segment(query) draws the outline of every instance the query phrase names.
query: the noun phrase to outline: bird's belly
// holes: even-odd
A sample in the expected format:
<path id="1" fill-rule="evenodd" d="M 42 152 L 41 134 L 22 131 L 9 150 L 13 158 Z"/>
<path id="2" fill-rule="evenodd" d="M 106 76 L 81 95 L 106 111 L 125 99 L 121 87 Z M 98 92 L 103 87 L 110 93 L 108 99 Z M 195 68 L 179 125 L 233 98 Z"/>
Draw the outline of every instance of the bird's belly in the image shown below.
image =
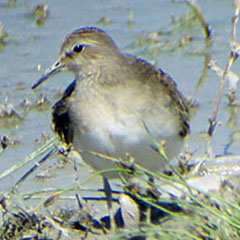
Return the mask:
<path id="1" fill-rule="evenodd" d="M 159 153 L 151 141 L 146 138 L 145 139 L 141 139 L 137 142 L 132 142 L 124 141 L 124 138 L 121 136 L 112 136 L 111 140 L 101 139 L 90 134 L 81 134 L 75 133 L 73 142 L 75 148 L 80 152 L 83 159 L 86 163 L 96 170 L 103 170 L 116 167 L 116 163 L 119 159 L 124 160 L 128 159 L 129 157 L 133 157 L 135 162 L 145 168 L 151 171 L 156 172 L 162 170 L 166 165 L 166 164 L 163 158 Z M 183 140 L 177 136 L 172 136 L 164 139 L 165 142 L 164 149 L 169 160 L 171 160 L 176 156 L 177 156 L 181 149 L 183 144 Z M 111 177 L 115 177 L 115 174 L 106 174 Z"/>
<path id="2" fill-rule="evenodd" d="M 131 112 L 118 111 L 114 111 L 106 105 L 102 105 L 101 109 L 98 105 L 79 105 L 79 98 L 78 101 L 78 105 L 73 103 L 70 113 L 71 121 L 73 125 L 74 133 L 73 145 L 81 154 L 85 162 L 97 170 L 101 170 L 117 166 L 110 158 L 125 159 L 127 154 L 133 157 L 137 163 L 151 171 L 159 171 L 165 166 L 165 162 L 156 150 L 155 141 L 159 143 L 163 140 L 165 143 L 165 150 L 169 159 L 171 159 L 179 153 L 183 144 L 183 140 L 179 135 L 179 127 L 175 120 L 168 111 L 162 110 L 162 115 L 158 109 L 158 114 L 147 115 L 145 119 Z M 106 174 L 110 177 L 115 177 L 115 174 Z"/>
<path id="3" fill-rule="evenodd" d="M 181 149 L 183 144 L 183 140 L 177 133 L 172 135 L 163 135 L 154 133 L 153 136 L 151 134 L 143 123 L 136 123 L 130 122 L 128 126 L 122 125 L 119 123 L 115 124 L 105 121 L 91 130 L 84 131 L 78 126 L 74 127 L 74 136 L 73 145 L 81 154 L 85 162 L 96 170 L 102 170 L 116 167 L 114 161 L 110 159 L 112 157 L 116 159 L 126 159 L 128 155 L 134 158 L 135 162 L 151 171 L 160 171 L 166 165 L 164 160 L 156 149 L 156 142 L 160 143 L 164 141 L 165 151 L 169 159 L 175 158 Z M 107 177 L 114 177 L 117 175 L 108 172 Z"/>

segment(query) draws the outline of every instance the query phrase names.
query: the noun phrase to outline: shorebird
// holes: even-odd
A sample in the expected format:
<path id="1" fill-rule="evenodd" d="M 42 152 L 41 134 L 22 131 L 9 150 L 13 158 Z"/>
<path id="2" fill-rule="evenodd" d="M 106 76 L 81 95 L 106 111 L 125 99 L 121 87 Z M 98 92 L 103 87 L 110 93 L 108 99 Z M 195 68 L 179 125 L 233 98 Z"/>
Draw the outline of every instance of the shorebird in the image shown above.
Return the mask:
<path id="1" fill-rule="evenodd" d="M 164 150 L 169 160 L 176 157 L 182 148 L 185 139 L 189 132 L 189 114 L 188 107 L 184 98 L 177 88 L 176 84 L 169 75 L 140 58 L 121 52 L 112 39 L 105 31 L 94 27 L 85 27 L 74 31 L 65 37 L 57 60 L 32 87 L 34 89 L 50 77 L 63 71 L 72 71 L 75 75 L 75 79 L 68 87 L 62 97 L 53 107 L 53 121 L 55 130 L 66 143 L 71 144 L 81 155 L 85 162 L 98 171 L 116 166 L 107 156 L 119 159 L 133 158 L 135 162 L 151 171 L 160 171 L 166 164 L 158 150 L 158 143 L 164 143 Z"/>

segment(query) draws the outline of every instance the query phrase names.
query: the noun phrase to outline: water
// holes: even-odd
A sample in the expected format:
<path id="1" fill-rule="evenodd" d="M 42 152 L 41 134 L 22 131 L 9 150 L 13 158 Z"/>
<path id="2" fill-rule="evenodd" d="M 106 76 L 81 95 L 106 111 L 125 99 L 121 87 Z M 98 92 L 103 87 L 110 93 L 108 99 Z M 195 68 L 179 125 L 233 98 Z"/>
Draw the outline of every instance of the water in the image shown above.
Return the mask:
<path id="1" fill-rule="evenodd" d="M 218 62 L 219 66 L 224 68 L 229 56 L 229 46 L 231 30 L 231 19 L 234 9 L 232 1 L 220 1 L 216 0 L 198 1 L 207 22 L 211 25 L 212 33 L 212 46 L 207 49 L 204 35 L 199 24 L 195 25 L 188 21 L 179 21 L 184 15 L 190 13 L 191 9 L 185 4 L 178 2 L 164 0 L 140 1 L 91 0 L 87 1 L 71 0 L 67 1 L 61 0 L 44 1 L 48 5 L 49 17 L 43 26 L 37 26 L 34 17 L 30 12 L 42 1 L 18 1 L 10 7 L 7 1 L 1 0 L 0 5 L 0 20 L 5 29 L 11 37 L 6 43 L 5 49 L 0 52 L 0 87 L 1 91 L 0 103 L 13 103 L 16 110 L 24 120 L 11 127 L 0 127 L 0 136 L 6 136 L 21 143 L 15 146 L 11 145 L 0 153 L 0 173 L 22 160 L 31 153 L 39 148 L 43 143 L 41 137 L 43 133 L 50 137 L 54 136 L 51 127 L 51 106 L 59 97 L 58 92 L 59 88 L 65 88 L 74 77 L 71 73 L 61 74 L 51 79 L 37 91 L 31 91 L 31 85 L 38 80 L 45 69 L 53 63 L 56 58 L 60 48 L 63 36 L 78 28 L 85 26 L 98 26 L 104 28 L 113 38 L 121 50 L 141 56 L 154 63 L 172 76 L 185 96 L 191 97 L 200 105 L 196 110 L 196 114 L 191 123 L 191 135 L 188 142 L 187 151 L 191 152 L 198 156 L 206 152 L 205 141 L 201 134 L 208 129 L 208 121 L 213 111 L 219 86 L 220 79 L 216 74 L 209 70 L 201 87 L 197 88 L 200 78 L 203 73 L 205 58 L 210 57 Z M 228 108 L 228 102 L 225 95 L 222 100 L 218 117 L 219 123 L 214 133 L 212 145 L 214 154 L 239 154 L 239 108 Z M 51 186 L 55 188 L 70 185 L 75 182 L 72 173 L 73 165 L 69 163 L 65 168 L 55 172 L 56 179 L 47 183 L 43 181 L 36 182 L 32 176 L 22 189 L 26 191 L 36 188 Z M 30 164 L 0 181 L 0 190 L 8 190 L 31 165 Z M 51 102 L 41 109 L 21 107 L 21 103 L 26 99 L 33 103 L 42 95 L 46 97 Z M 136 42 L 153 32 L 162 32 L 157 44 L 137 46 Z M 194 40 L 190 43 L 183 42 L 179 48 L 180 41 L 185 36 L 192 36 Z M 108 24 L 95 24 L 103 17 L 109 18 L 112 22 Z M 233 65 L 233 70 L 238 74 L 239 66 L 239 60 Z M 88 173 L 86 165 L 82 171 L 82 175 Z M 128 22 L 132 13 L 132 24 Z"/>

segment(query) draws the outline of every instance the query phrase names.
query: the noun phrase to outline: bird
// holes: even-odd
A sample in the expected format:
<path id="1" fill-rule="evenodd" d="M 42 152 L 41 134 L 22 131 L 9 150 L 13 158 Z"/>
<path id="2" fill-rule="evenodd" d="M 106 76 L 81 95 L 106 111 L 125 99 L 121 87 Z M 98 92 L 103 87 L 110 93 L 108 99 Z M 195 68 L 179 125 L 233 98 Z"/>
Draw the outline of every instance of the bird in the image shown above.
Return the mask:
<path id="1" fill-rule="evenodd" d="M 167 165 L 163 155 L 159 154 L 159 144 L 164 147 L 165 156 L 170 160 L 179 154 L 190 131 L 189 112 L 187 101 L 179 90 L 175 81 L 166 73 L 162 70 L 157 68 L 145 60 L 126 53 L 122 53 L 113 40 L 105 31 L 97 27 L 82 27 L 65 36 L 56 62 L 44 72 L 42 76 L 31 88 L 34 89 L 51 77 L 63 71 L 69 71 L 75 74 L 75 78 L 66 89 L 61 99 L 54 104 L 52 113 L 54 129 L 62 141 L 73 146 L 80 154 L 84 161 L 95 170 L 104 170 L 116 167 L 116 162 L 111 159 L 125 160 L 130 159 L 147 170 L 157 172 L 162 170 Z M 115 172 L 105 172 L 108 177 L 115 177 L 119 173 Z"/>

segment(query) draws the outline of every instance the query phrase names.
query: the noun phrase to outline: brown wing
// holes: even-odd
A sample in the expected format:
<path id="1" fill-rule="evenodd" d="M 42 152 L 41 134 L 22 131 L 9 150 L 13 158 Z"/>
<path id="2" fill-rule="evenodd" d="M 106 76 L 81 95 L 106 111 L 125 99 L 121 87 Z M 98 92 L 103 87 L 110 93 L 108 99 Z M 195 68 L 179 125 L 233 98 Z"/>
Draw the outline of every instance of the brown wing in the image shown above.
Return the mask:
<path id="1" fill-rule="evenodd" d="M 156 85 L 155 86 L 156 80 L 160 84 L 162 89 L 165 91 L 166 95 L 170 97 L 172 104 L 174 104 L 178 106 L 176 109 L 176 114 L 178 114 L 181 122 L 182 128 L 179 134 L 181 137 L 185 137 L 190 131 L 189 120 L 189 111 L 187 103 L 185 99 L 181 93 L 177 88 L 177 85 L 173 79 L 166 73 L 160 69 L 157 69 L 152 65 L 144 60 L 140 58 L 136 58 L 131 55 L 125 54 L 124 56 L 128 61 L 129 65 L 133 65 L 132 69 L 135 69 L 135 74 L 137 74 L 141 75 L 141 78 L 137 78 L 142 80 L 143 81 L 148 81 L 148 85 L 150 80 L 154 85 L 153 86 L 153 92 L 154 90 L 158 91 L 158 89 L 155 89 Z"/>
<path id="2" fill-rule="evenodd" d="M 186 101 L 181 93 L 178 91 L 176 83 L 174 82 L 170 76 L 161 70 L 159 69 L 156 74 L 158 75 L 158 78 L 160 82 L 165 89 L 169 94 L 169 95 L 174 103 L 179 106 L 178 111 L 179 117 L 182 123 L 182 129 L 179 133 L 179 134 L 181 137 L 185 137 L 190 131 L 189 120 L 189 110 Z"/>

